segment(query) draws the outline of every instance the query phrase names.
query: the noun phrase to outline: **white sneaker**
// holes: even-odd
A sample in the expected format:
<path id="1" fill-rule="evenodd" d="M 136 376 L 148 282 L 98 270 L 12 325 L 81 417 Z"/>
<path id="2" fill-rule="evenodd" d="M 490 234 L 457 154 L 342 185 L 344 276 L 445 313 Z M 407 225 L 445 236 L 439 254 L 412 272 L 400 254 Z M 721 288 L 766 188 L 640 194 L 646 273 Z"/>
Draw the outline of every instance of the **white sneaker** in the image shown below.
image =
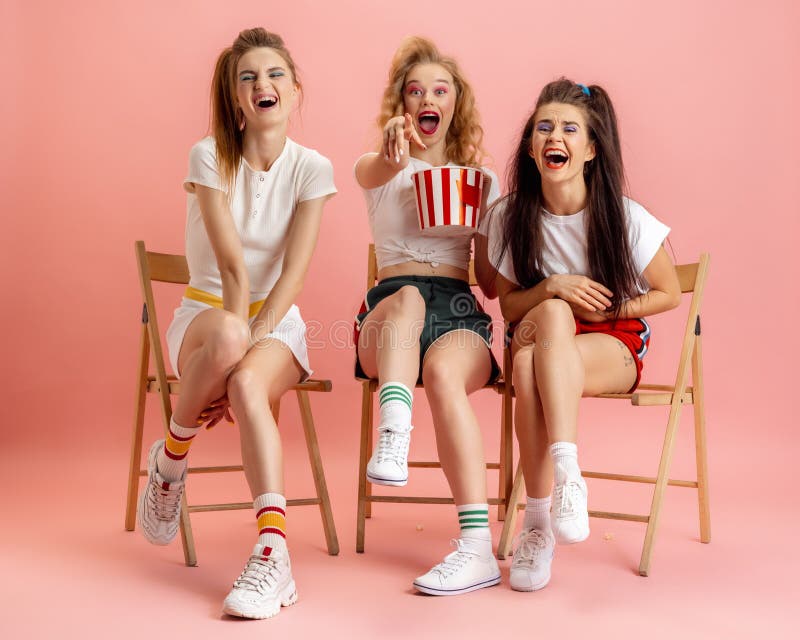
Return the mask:
<path id="1" fill-rule="evenodd" d="M 297 602 L 298 596 L 295 584 L 291 574 L 291 568 L 288 552 L 271 548 L 256 544 L 244 570 L 235 581 L 232 589 L 225 599 L 223 605 L 223 612 L 229 615 L 254 619 L 270 618 L 279 613 L 281 606 L 289 606 Z M 265 550 L 270 551 L 269 555 L 264 554 Z"/>
<path id="2" fill-rule="evenodd" d="M 535 529 L 523 529 L 519 535 L 517 545 L 513 555 L 513 559 L 510 574 L 510 585 L 513 590 L 522 591 L 533 591 L 541 589 L 547 585 L 551 576 L 551 565 L 554 554 L 555 540 L 552 532 Z"/>
<path id="3" fill-rule="evenodd" d="M 586 483 L 580 475 L 576 477 L 570 477 L 561 465 L 557 464 L 555 470 L 555 483 L 551 518 L 553 535 L 559 544 L 570 544 L 584 541 L 590 535 L 587 501 L 588 493 Z"/>
<path id="4" fill-rule="evenodd" d="M 455 551 L 446 556 L 442 562 L 414 581 L 413 586 L 421 592 L 432 595 L 456 595 L 499 584 L 501 579 L 500 570 L 493 554 L 480 554 L 470 542 L 463 539 L 455 539 L 450 542 L 456 547 Z"/>
<path id="5" fill-rule="evenodd" d="M 408 480 L 408 469 L 407 462 L 410 440 L 410 432 L 413 428 L 410 424 L 407 429 L 396 425 L 382 425 L 378 428 L 379 434 L 379 439 L 367 466 L 367 479 L 374 484 L 394 486 L 405 486 Z"/>
<path id="6" fill-rule="evenodd" d="M 155 441 L 148 452 L 148 477 L 146 485 L 139 495 L 137 511 L 137 521 L 140 529 L 147 540 L 153 544 L 165 545 L 172 541 L 179 528 L 180 509 L 186 476 L 186 470 L 179 481 L 167 482 L 157 471 L 157 457 L 164 445 L 165 439 Z"/>

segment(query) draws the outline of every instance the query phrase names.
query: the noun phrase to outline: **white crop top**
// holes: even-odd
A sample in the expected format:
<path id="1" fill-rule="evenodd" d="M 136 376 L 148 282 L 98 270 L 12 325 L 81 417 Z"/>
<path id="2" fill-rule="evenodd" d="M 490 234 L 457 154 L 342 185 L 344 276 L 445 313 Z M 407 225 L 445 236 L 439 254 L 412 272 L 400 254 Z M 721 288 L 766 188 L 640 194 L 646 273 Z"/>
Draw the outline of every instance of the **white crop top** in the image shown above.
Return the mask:
<path id="1" fill-rule="evenodd" d="M 412 174 L 431 167 L 430 163 L 411 157 L 406 167 L 385 184 L 375 188 L 363 190 L 368 210 L 370 224 L 374 240 L 378 269 L 411 261 L 430 263 L 434 266 L 444 264 L 467 270 L 471 251 L 471 236 L 449 237 L 434 237 L 423 235 L 419 228 Z M 491 179 L 487 202 L 490 206 L 500 195 L 499 183 L 495 173 L 488 169 L 481 168 Z"/>
<path id="2" fill-rule="evenodd" d="M 329 160 L 315 151 L 304 147 L 287 138 L 283 150 L 268 171 L 254 171 L 242 157 L 236 177 L 233 196 L 230 200 L 230 210 L 241 241 L 245 264 L 248 272 L 251 303 L 265 298 L 280 276 L 286 245 L 287 232 L 298 203 L 336 193 L 333 177 L 333 169 Z M 205 228 L 194 186 L 197 184 L 227 192 L 227 185 L 222 183 L 218 169 L 214 137 L 207 137 L 194 145 L 190 153 L 188 174 L 182 185 L 187 192 L 186 255 L 190 273 L 190 286 L 222 297 L 221 279 L 216 258 Z"/>
<path id="3" fill-rule="evenodd" d="M 586 229 L 585 210 L 571 215 L 557 216 L 544 210 L 542 218 L 543 263 L 541 267 L 545 277 L 556 274 L 566 274 L 589 275 L 588 248 Z M 628 235 L 637 274 L 641 275 L 651 261 L 671 230 L 651 214 L 640 204 L 628 198 L 623 198 L 628 217 Z M 503 252 L 503 225 L 506 203 L 504 199 L 493 209 L 488 231 L 489 245 L 489 260 L 501 275 L 511 282 L 518 285 L 510 249 Z"/>

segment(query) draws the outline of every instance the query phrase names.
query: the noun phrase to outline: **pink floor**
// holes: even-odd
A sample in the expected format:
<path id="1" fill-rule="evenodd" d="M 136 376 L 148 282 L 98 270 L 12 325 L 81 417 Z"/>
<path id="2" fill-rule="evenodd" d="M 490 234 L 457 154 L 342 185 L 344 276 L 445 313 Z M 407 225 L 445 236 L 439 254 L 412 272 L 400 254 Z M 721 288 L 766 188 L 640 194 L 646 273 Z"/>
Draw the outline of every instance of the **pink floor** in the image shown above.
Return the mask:
<path id="1" fill-rule="evenodd" d="M 545 590 L 531 594 L 513 593 L 507 583 L 509 561 L 502 562 L 503 584 L 464 596 L 437 598 L 418 595 L 411 588 L 411 580 L 448 552 L 447 540 L 455 534 L 452 506 L 377 505 L 367 528 L 366 554 L 354 552 L 357 436 L 342 440 L 324 429 L 326 400 L 315 403 L 341 549 L 339 557 L 328 557 L 316 506 L 289 509 L 290 547 L 301 600 L 270 621 L 240 621 L 221 616 L 220 604 L 255 540 L 250 512 L 202 513 L 193 517 L 200 566 L 185 568 L 178 540 L 167 548 L 152 547 L 138 534 L 122 529 L 128 440 L 127 426 L 100 431 L 93 444 L 71 442 L 67 429 L 36 456 L 22 438 L 3 449 L 1 470 L 4 488 L 4 524 L 0 536 L 3 552 L 0 636 L 4 638 L 43 638 L 66 633 L 86 638 L 145 638 L 158 629 L 158 637 L 315 637 L 483 637 L 499 634 L 558 634 L 558 638 L 720 638 L 791 637 L 798 620 L 796 578 L 799 567 L 794 535 L 800 525 L 788 471 L 793 454 L 788 442 L 773 441 L 767 453 L 756 452 L 747 426 L 721 411 L 710 429 L 712 496 L 712 544 L 699 544 L 694 495 L 689 489 L 669 488 L 650 578 L 636 575 L 644 529 L 642 525 L 592 519 L 592 537 L 583 544 L 557 550 L 552 582 Z M 633 428 L 641 415 L 622 409 L 604 432 L 587 430 L 582 443 L 584 468 L 616 461 L 616 470 L 652 474 L 659 437 L 654 430 Z M 311 487 L 301 443 L 296 440 L 296 411 L 284 410 L 287 460 L 302 461 L 289 469 L 287 493 L 298 495 Z M 590 503 L 599 508 L 647 510 L 647 495 L 638 487 L 611 488 L 590 483 Z M 243 479 L 232 476 L 226 481 L 195 480 L 190 498 L 199 502 L 228 497 L 248 499 Z M 232 429 L 205 434 L 194 450 L 195 463 L 211 462 L 216 447 L 226 460 L 235 454 L 235 433 Z M 690 419 L 685 421 L 675 460 L 676 475 L 691 475 Z M 417 470 L 408 490 L 443 489 L 439 472 Z M 641 433 L 616 460 L 610 448 L 597 445 L 623 433 Z M 431 447 L 429 435 L 417 432 L 411 450 L 426 457 Z M 95 451 L 106 448 L 110 455 L 93 470 L 86 465 Z M 588 404 L 584 414 L 603 422 L 609 411 Z M 146 440 L 156 437 L 158 422 L 148 420 Z M 659 411 L 647 409 L 646 423 L 660 423 Z M 635 461 L 629 451 L 639 449 L 645 458 Z M 494 523 L 495 540 L 501 525 Z"/>

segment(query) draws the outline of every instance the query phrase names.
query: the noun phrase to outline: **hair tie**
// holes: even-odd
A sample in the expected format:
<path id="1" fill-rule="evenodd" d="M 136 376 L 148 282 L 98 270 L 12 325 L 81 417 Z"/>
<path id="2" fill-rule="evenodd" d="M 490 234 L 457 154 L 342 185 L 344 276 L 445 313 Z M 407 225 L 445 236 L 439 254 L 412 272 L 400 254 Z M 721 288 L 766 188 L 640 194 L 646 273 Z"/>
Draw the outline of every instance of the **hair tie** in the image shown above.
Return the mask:
<path id="1" fill-rule="evenodd" d="M 583 94 L 587 96 L 588 97 L 592 96 L 591 95 L 590 89 L 585 85 L 584 84 L 576 83 L 578 87 L 580 87 Z"/>

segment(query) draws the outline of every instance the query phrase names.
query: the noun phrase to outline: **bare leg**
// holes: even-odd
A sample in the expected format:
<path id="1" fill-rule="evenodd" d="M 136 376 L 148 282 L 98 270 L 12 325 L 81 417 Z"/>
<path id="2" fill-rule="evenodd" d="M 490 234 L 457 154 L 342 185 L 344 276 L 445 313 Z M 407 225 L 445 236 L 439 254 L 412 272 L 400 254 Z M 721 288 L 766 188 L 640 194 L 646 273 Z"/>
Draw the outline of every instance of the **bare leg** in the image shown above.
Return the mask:
<path id="1" fill-rule="evenodd" d="M 228 397 L 239 424 L 243 464 L 247 481 L 254 498 L 265 493 L 284 493 L 283 464 L 281 441 L 277 426 L 269 407 L 301 379 L 304 371 L 294 358 L 291 351 L 284 343 L 270 339 L 251 349 L 229 377 L 227 387 Z"/>
<path id="2" fill-rule="evenodd" d="M 195 425 L 200 412 L 212 402 L 225 394 L 227 377 L 246 352 L 249 345 L 249 330 L 243 319 L 227 311 L 216 309 L 210 309 L 201 313 L 192 321 L 187 329 L 180 352 L 178 362 L 181 378 L 181 390 L 173 415 L 175 422 L 188 427 Z"/>
<path id="3" fill-rule="evenodd" d="M 417 382 L 419 367 L 419 338 L 424 324 L 425 303 L 417 288 L 409 285 L 402 288 L 376 305 L 362 325 L 357 348 L 359 360 L 364 371 L 369 377 L 378 379 L 380 385 L 387 381 L 400 382 L 412 390 Z"/>
<path id="4" fill-rule="evenodd" d="M 432 345 L 426 354 L 423 369 L 423 380 L 435 427 L 438 453 L 444 471 L 457 504 L 486 503 L 487 499 L 485 458 L 481 430 L 467 397 L 471 393 L 485 385 L 491 372 L 491 365 L 488 346 L 472 331 L 455 331 L 447 334 Z"/>

